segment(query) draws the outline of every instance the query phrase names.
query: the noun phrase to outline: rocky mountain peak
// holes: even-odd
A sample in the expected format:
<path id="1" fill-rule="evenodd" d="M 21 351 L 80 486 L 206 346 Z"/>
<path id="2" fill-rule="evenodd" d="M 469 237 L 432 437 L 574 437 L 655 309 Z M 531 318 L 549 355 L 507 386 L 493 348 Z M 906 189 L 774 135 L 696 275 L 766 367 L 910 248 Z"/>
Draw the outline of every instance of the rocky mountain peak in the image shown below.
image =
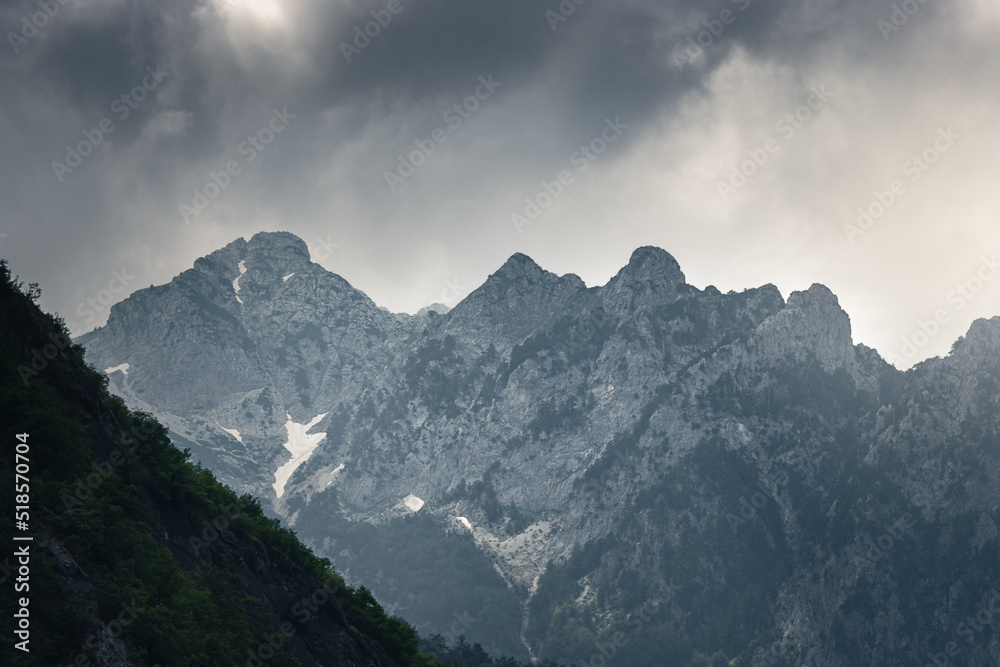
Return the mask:
<path id="1" fill-rule="evenodd" d="M 246 287 L 252 282 L 271 284 L 281 281 L 291 274 L 307 271 L 312 265 L 307 245 L 302 239 L 288 232 L 261 232 L 253 236 L 249 241 L 239 238 L 220 249 L 196 260 L 192 272 L 186 272 L 180 277 L 182 284 L 187 284 L 199 291 L 204 291 L 204 280 L 219 283 L 223 291 L 229 292 L 227 285 L 233 284 L 233 289 L 239 297 L 237 286 Z"/>
<path id="2" fill-rule="evenodd" d="M 850 318 L 842 309 L 836 296 L 826 287 L 820 284 L 814 284 L 806 290 L 794 292 L 789 296 L 785 308 L 763 322 L 756 331 L 754 346 L 768 360 L 786 359 L 801 363 L 811 358 L 817 360 L 826 371 L 831 372 L 839 368 L 847 369 L 861 383 L 861 378 L 857 374 L 857 360 L 853 343 Z"/>
<path id="3" fill-rule="evenodd" d="M 845 349 L 854 348 L 851 342 L 852 334 L 850 319 L 847 313 L 842 309 L 836 296 L 829 288 L 820 284 L 812 284 L 808 290 L 793 292 L 789 297 L 787 303 L 787 309 L 800 311 L 804 314 L 812 329 L 822 332 L 828 337 L 825 342 L 834 346 L 838 344 Z"/>
<path id="4" fill-rule="evenodd" d="M 490 342 L 501 348 L 509 347 L 554 312 L 562 307 L 569 297 L 586 289 L 584 282 L 574 274 L 559 276 L 543 269 L 528 256 L 516 252 L 500 268 L 449 313 L 450 327 L 489 331 Z"/>
<path id="5" fill-rule="evenodd" d="M 972 377 L 983 371 L 994 372 L 997 367 L 997 360 L 1000 356 L 1000 317 L 994 317 L 990 319 L 978 319 L 973 322 L 965 336 L 959 339 L 954 345 L 953 354 L 947 361 L 955 366 L 968 376 Z"/>
<path id="6" fill-rule="evenodd" d="M 252 272 L 247 280 L 258 280 L 266 284 L 282 281 L 291 274 L 304 272 L 313 266 L 307 245 L 302 239 L 288 232 L 261 232 L 253 236 L 243 247 L 237 263 L 229 267 L 230 271 L 237 270 L 241 273 Z"/>
<path id="7" fill-rule="evenodd" d="M 246 252 L 249 254 L 273 257 L 296 257 L 308 261 L 311 257 L 306 243 L 300 238 L 292 233 L 280 231 L 278 232 L 261 232 L 254 235 L 246 245 Z"/>
<path id="8" fill-rule="evenodd" d="M 528 256 L 522 253 L 514 253 L 490 278 L 497 281 L 504 280 L 517 280 L 522 279 L 530 281 L 536 281 L 544 279 L 547 272 L 543 269 L 532 259 Z"/>
<path id="9" fill-rule="evenodd" d="M 985 354 L 996 354 L 1000 349 L 1000 317 L 994 317 L 990 319 L 978 319 L 973 322 L 963 342 L 964 344 L 969 346 L 969 354 L 978 351 Z"/>
<path id="10" fill-rule="evenodd" d="M 834 293 L 824 285 L 815 283 L 806 290 L 793 292 L 789 297 L 787 303 L 788 307 L 805 309 L 830 310 L 842 312 L 838 299 Z"/>
<path id="11" fill-rule="evenodd" d="M 659 279 L 670 278 L 673 282 L 684 283 L 685 277 L 679 264 L 674 257 L 664 250 L 654 246 L 644 246 L 636 249 L 632 254 L 628 263 L 618 275 L 629 276 L 635 279 L 648 279 L 655 278 Z"/>
<path id="12" fill-rule="evenodd" d="M 686 280 L 678 262 L 663 249 L 651 246 L 637 248 L 632 254 L 630 260 L 602 289 L 602 294 L 611 301 L 610 306 L 616 310 L 626 311 L 647 305 L 661 305 L 674 299 L 682 287 L 686 285 Z"/>
<path id="13" fill-rule="evenodd" d="M 436 315 L 438 316 L 447 314 L 452 309 L 448 306 L 438 302 L 433 303 L 420 309 L 416 314 L 416 317 Z"/>

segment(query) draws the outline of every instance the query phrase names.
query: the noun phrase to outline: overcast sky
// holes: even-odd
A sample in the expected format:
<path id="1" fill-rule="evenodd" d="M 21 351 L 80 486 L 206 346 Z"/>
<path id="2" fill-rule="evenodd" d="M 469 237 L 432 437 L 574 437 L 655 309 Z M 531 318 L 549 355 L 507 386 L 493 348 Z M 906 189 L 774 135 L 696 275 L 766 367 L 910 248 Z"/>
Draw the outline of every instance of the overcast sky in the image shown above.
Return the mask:
<path id="1" fill-rule="evenodd" d="M 641 0 L 395 0 L 25 1 L 1 8 L 0 125 L 5 131 L 0 177 L 0 252 L 24 280 L 42 283 L 42 306 L 65 315 L 78 335 L 106 320 L 107 305 L 85 306 L 111 285 L 118 301 L 140 287 L 167 282 L 200 256 L 257 231 L 287 230 L 304 238 L 316 260 L 391 310 L 411 312 L 435 301 L 455 302 L 518 251 L 555 273 L 577 273 L 591 286 L 605 283 L 641 244 L 661 246 L 677 258 L 691 284 L 729 291 L 775 283 L 785 295 L 819 281 L 833 290 L 852 319 L 855 340 L 874 347 L 900 367 L 946 351 L 975 318 L 1000 315 L 998 212 L 1000 208 L 1000 4 L 993 0 L 717 0 L 693 2 Z M 919 323 L 936 317 L 944 323 L 925 337 Z"/>

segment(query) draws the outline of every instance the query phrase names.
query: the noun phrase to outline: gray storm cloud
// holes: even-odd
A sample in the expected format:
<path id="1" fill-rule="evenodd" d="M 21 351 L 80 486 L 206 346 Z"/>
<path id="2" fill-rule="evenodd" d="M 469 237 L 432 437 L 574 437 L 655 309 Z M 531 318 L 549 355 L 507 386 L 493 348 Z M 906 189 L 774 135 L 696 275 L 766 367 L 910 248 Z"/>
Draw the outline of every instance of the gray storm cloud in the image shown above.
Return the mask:
<path id="1" fill-rule="evenodd" d="M 369 2 L 229 0 L 166 2 L 8 2 L 0 12 L 5 39 L 0 64 L 5 154 L 0 176 L 4 207 L 0 252 L 24 279 L 42 283 L 44 306 L 62 313 L 80 333 L 103 322 L 109 304 L 87 305 L 115 284 L 114 301 L 147 284 L 165 282 L 214 248 L 262 230 L 286 229 L 305 238 L 317 259 L 392 310 L 414 311 L 463 285 L 473 288 L 515 251 L 526 252 L 551 271 L 578 273 L 591 285 L 607 281 L 639 245 L 656 244 L 676 255 L 692 283 L 736 290 L 773 281 L 785 293 L 819 281 L 832 287 L 853 319 L 855 336 L 903 366 L 946 350 L 975 317 L 998 314 L 997 281 L 983 280 L 998 244 L 993 183 L 1000 154 L 996 132 L 999 8 L 987 0 L 623 2 L 373 0 Z M 913 347 L 913 337 L 943 310 L 947 317 L 925 344 Z M 627 129 L 602 138 L 609 121 Z M 954 139 L 941 151 L 941 132 Z"/>

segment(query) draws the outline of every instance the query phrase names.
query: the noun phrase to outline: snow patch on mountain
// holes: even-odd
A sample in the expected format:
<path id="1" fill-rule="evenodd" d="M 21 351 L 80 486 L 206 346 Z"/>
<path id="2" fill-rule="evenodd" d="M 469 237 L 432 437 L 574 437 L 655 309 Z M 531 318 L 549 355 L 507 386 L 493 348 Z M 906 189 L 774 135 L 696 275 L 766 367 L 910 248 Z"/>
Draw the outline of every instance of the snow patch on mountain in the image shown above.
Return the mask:
<path id="1" fill-rule="evenodd" d="M 423 500 L 416 496 L 412 494 L 410 494 L 403 499 L 403 502 L 406 507 L 415 513 L 419 511 L 425 504 Z"/>
<path id="2" fill-rule="evenodd" d="M 335 480 L 337 473 L 344 469 L 345 465 L 342 463 L 329 473 L 329 479 L 324 487 L 324 489 L 330 486 Z"/>
<path id="3" fill-rule="evenodd" d="M 238 442 L 243 443 L 241 436 L 239 431 L 235 429 L 228 429 L 219 425 L 220 428 L 227 433 L 235 438 Z"/>
<path id="4" fill-rule="evenodd" d="M 288 435 L 288 441 L 283 445 L 291 454 L 291 459 L 276 470 L 275 475 L 275 481 L 272 485 L 278 498 L 282 497 L 287 483 L 294 471 L 311 456 L 320 442 L 326 437 L 326 433 L 309 434 L 308 431 L 318 424 L 329 413 L 324 413 L 317 416 L 306 424 L 299 424 L 293 421 L 292 416 L 286 413 L 287 421 L 285 425 Z"/>
<path id="5" fill-rule="evenodd" d="M 243 304 L 242 300 L 239 296 L 240 289 L 239 280 L 247 271 L 244 260 L 241 260 L 238 264 L 238 268 L 241 274 L 236 278 L 232 282 L 234 290 L 236 294 L 236 298 L 239 303 Z"/>

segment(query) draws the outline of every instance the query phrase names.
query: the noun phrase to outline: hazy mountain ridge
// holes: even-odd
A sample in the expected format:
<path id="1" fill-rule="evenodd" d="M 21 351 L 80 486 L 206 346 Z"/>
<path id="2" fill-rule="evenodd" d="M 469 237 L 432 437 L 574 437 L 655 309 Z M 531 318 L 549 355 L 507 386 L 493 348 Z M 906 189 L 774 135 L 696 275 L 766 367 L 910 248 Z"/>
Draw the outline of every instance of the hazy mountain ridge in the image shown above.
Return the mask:
<path id="1" fill-rule="evenodd" d="M 662 612 L 615 651 L 624 664 L 649 664 L 641 649 L 690 640 L 697 649 L 747 660 L 781 637 L 785 646 L 771 664 L 915 664 L 955 635 L 956 603 L 939 602 L 946 590 L 997 586 L 1000 577 L 987 555 L 996 554 L 997 412 L 1000 318 L 977 321 L 951 355 L 900 373 L 867 347 L 852 344 L 849 318 L 828 289 L 817 284 L 784 300 L 773 285 L 732 294 L 689 286 L 675 260 L 659 248 L 640 248 L 608 285 L 588 289 L 576 275 L 555 276 L 518 254 L 448 313 L 397 319 L 344 281 L 309 262 L 304 242 L 282 232 L 240 240 L 208 256 L 167 286 L 141 290 L 113 308 L 107 326 L 81 338 L 97 367 L 131 366 L 111 374 L 113 387 L 135 405 L 148 405 L 225 483 L 275 500 L 275 510 L 349 576 L 372 578 L 374 592 L 423 630 L 445 631 L 451 612 L 468 611 L 481 621 L 464 631 L 495 650 L 514 652 L 522 639 L 544 658 L 585 660 L 658 591 L 672 590 Z M 433 567 L 473 569 L 484 592 L 463 611 L 429 599 Z M 322 441 L 292 475 L 280 500 L 273 496 L 274 471 L 289 459 L 287 422 L 304 424 L 321 414 Z M 386 548 L 418 555 L 446 533 L 479 549 L 459 562 L 437 565 L 391 560 Z M 970 666 L 997 660 L 996 635 L 981 635 L 963 654 Z M 907 548 L 865 551 L 906 515 Z M 974 543 L 979 566 L 968 565 L 953 545 Z M 512 604 L 527 600 L 526 626 L 510 619 Z M 422 526 L 426 539 L 411 530 L 423 514 L 439 520 Z M 951 480 L 940 493 L 925 492 L 938 479 Z M 909 591 L 916 571 L 923 581 L 919 594 Z M 380 552 L 365 545 L 388 539 Z M 411 495 L 425 503 L 414 513 Z"/>

